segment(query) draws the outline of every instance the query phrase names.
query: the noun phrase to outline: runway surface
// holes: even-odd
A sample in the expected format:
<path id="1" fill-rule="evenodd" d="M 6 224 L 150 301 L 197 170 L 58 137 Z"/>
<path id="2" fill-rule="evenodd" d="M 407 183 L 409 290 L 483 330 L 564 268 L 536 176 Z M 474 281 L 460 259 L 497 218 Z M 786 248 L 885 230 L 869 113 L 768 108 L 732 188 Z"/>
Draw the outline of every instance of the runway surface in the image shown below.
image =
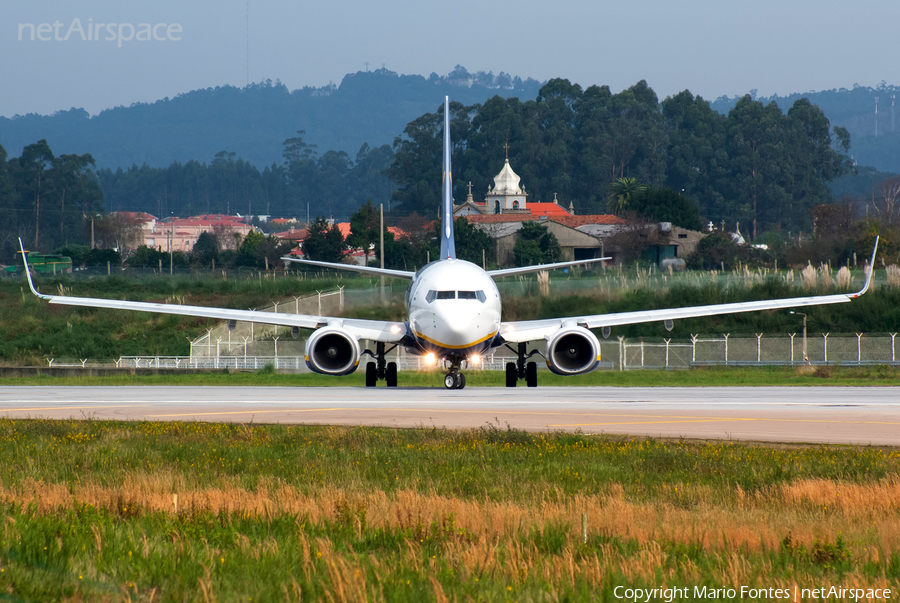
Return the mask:
<path id="1" fill-rule="evenodd" d="M 533 431 L 580 431 L 587 434 L 616 434 L 754 441 L 851 444 L 900 446 L 900 387 L 795 387 L 633 388 L 594 387 L 500 388 L 469 388 L 462 390 L 395 388 L 181 387 L 22 387 L 0 388 L 0 417 L 84 418 L 138 420 L 329 424 L 398 427 L 478 428 L 487 424 Z"/>

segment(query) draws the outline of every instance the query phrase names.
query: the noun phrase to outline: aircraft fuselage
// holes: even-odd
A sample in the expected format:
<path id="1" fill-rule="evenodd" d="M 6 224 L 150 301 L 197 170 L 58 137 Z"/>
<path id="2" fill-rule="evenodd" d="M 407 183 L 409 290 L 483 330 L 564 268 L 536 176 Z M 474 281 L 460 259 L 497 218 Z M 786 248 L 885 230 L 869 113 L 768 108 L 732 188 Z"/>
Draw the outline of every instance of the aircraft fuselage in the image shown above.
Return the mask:
<path id="1" fill-rule="evenodd" d="M 427 353 L 434 353 L 437 358 L 460 359 L 482 354 L 493 347 L 499 331 L 501 318 L 501 303 L 499 291 L 492 278 L 480 267 L 464 260 L 455 259 L 434 262 L 423 267 L 411 282 L 407 292 L 410 334 L 418 348 Z"/>

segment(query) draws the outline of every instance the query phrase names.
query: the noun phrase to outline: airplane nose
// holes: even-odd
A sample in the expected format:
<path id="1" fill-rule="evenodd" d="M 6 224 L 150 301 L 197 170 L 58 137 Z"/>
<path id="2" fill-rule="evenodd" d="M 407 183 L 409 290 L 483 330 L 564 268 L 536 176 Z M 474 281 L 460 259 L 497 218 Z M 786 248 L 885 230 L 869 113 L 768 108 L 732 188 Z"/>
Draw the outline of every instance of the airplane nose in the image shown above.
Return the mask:
<path id="1" fill-rule="evenodd" d="M 493 323 L 487 312 L 468 312 L 463 308 L 446 307 L 438 311 L 436 317 L 441 325 L 444 332 L 445 344 L 455 346 L 464 346 L 482 340 L 493 331 Z"/>

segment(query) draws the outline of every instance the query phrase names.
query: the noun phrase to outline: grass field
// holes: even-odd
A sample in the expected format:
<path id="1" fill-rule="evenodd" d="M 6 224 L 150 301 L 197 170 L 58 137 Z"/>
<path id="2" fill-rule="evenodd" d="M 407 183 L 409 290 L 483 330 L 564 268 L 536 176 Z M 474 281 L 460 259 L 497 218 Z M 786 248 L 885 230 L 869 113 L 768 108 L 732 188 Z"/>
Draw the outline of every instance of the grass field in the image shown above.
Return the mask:
<path id="1" fill-rule="evenodd" d="M 473 431 L 411 430 L 257 425 L 0 419 L 0 600 L 33 601 L 616 601 L 615 586 L 638 588 L 687 587 L 692 601 L 695 588 L 891 588 L 893 601 L 900 590 L 900 451 L 874 448 L 769 446 L 526 433 L 489 426 Z"/>
<path id="2" fill-rule="evenodd" d="M 539 386 L 618 386 L 622 387 L 651 386 L 709 387 L 718 386 L 900 386 L 900 368 L 880 365 L 868 367 L 823 366 L 810 368 L 768 367 L 706 367 L 675 371 L 653 370 L 631 371 L 597 371 L 584 375 L 568 377 L 555 375 L 546 370 L 539 373 Z M 269 370 L 254 372 L 213 372 L 186 374 L 175 371 L 158 375 L 123 375 L 95 377 L 59 377 L 46 375 L 34 377 L 0 378 L 0 385 L 10 386 L 23 385 L 173 385 L 196 386 L 212 385 L 229 386 L 312 386 L 317 387 L 340 386 L 364 387 L 364 373 L 361 369 L 351 375 L 340 377 L 312 374 L 279 374 Z M 432 387 L 443 388 L 443 372 L 439 371 L 419 372 L 400 372 L 398 382 L 401 387 Z M 465 371 L 468 387 L 505 387 L 505 373 L 498 371 Z"/>

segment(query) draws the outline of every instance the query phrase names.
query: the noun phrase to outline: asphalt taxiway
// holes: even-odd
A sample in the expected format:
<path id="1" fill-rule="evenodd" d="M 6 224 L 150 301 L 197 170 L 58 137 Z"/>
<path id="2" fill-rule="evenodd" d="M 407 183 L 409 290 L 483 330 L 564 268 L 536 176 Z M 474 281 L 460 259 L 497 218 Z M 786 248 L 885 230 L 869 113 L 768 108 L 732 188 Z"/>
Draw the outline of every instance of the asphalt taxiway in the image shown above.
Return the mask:
<path id="1" fill-rule="evenodd" d="M 900 446 L 900 387 L 795 387 L 627 388 L 605 387 L 475 388 L 456 390 L 421 388 L 394 388 L 188 387 L 144 386 L 92 387 L 18 386 L 0 388 L 0 417 L 87 418 L 129 420 L 204 421 L 362 425 L 404 428 L 412 427 L 473 428 L 489 425 L 534 431 L 580 431 L 587 434 L 608 434 L 755 441 Z"/>

